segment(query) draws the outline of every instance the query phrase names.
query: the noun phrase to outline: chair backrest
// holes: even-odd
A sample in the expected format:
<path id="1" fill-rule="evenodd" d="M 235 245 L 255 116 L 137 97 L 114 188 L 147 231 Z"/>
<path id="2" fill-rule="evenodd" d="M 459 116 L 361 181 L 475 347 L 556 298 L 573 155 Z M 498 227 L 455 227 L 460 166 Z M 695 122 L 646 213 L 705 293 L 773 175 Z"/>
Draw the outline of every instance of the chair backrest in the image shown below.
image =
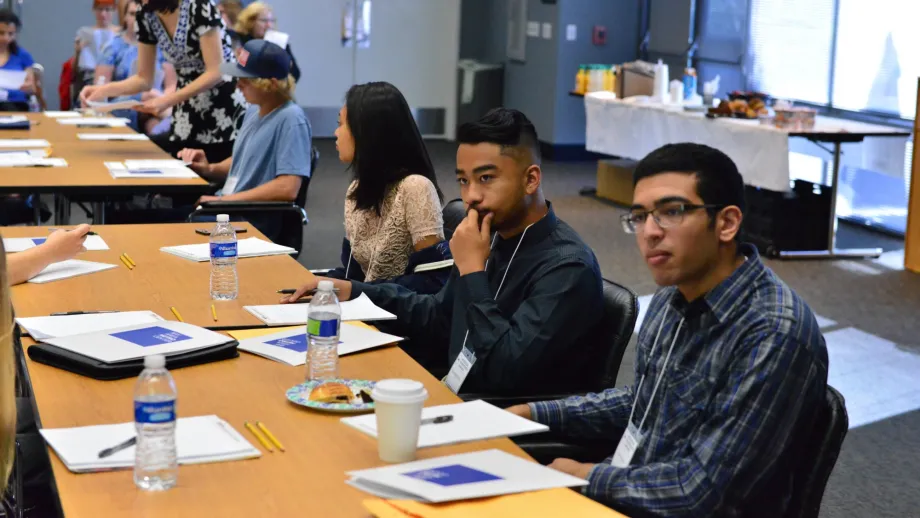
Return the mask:
<path id="1" fill-rule="evenodd" d="M 458 198 L 450 201 L 443 207 L 443 217 L 445 240 L 450 241 L 453 233 L 466 216 L 466 211 L 465 206 L 462 200 Z"/>
<path id="2" fill-rule="evenodd" d="M 600 336 L 604 337 L 609 349 L 604 372 L 603 387 L 598 387 L 598 389 L 614 387 L 622 359 L 633 332 L 639 312 L 638 297 L 631 289 L 604 278 L 603 283 L 603 301 L 604 305 L 603 316 L 600 324 L 601 328 Z"/>
<path id="3" fill-rule="evenodd" d="M 319 157 L 319 152 L 314 146 L 311 151 L 310 177 L 303 178 L 295 202 L 300 208 L 305 210 L 309 187 L 311 180 L 316 173 Z"/>
<path id="4" fill-rule="evenodd" d="M 794 469 L 792 494 L 786 516 L 790 518 L 817 518 L 827 482 L 834 467 L 848 430 L 849 422 L 843 396 L 835 389 L 828 384 L 824 404 L 813 418 L 810 428 L 797 447 L 798 462 Z"/>

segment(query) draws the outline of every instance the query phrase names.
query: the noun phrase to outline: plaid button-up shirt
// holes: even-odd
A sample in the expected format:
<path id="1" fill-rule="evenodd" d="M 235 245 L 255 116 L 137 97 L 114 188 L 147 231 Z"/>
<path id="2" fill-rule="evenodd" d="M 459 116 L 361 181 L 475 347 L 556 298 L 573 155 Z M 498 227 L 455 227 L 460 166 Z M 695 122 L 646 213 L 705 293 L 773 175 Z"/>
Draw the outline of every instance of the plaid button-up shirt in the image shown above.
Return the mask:
<path id="1" fill-rule="evenodd" d="M 633 401 L 637 401 L 632 424 L 637 427 L 648 407 L 650 413 L 640 433 L 645 434 L 628 468 L 612 467 L 610 458 L 592 468 L 584 494 L 611 505 L 642 509 L 663 516 L 751 516 L 767 509 L 751 509 L 752 504 L 771 500 L 780 512 L 788 499 L 790 473 L 781 458 L 788 457 L 796 429 L 824 402 L 827 380 L 828 358 L 824 339 L 809 307 L 762 263 L 754 248 L 745 244 L 741 250 L 748 259 L 727 278 L 703 297 L 689 304 L 675 287 L 661 288 L 652 299 L 638 336 L 636 378 L 634 385 L 585 396 L 531 404 L 533 419 L 570 438 L 609 439 L 614 430 L 626 428 Z M 666 370 L 663 364 L 679 325 L 680 329 Z M 658 377 L 664 376 L 650 408 L 649 402 Z M 660 327 L 659 344 L 653 346 Z"/>

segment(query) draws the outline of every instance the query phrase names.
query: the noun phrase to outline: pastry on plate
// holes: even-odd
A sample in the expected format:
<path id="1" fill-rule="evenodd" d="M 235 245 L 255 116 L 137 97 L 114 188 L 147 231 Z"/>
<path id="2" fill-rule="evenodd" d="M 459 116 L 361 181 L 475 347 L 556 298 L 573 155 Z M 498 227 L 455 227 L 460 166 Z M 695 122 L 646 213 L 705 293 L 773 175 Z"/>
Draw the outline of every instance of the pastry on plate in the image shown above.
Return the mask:
<path id="1" fill-rule="evenodd" d="M 310 393 L 309 400 L 318 402 L 329 403 L 348 403 L 355 397 L 350 388 L 345 384 L 337 382 L 326 382 L 315 387 Z"/>

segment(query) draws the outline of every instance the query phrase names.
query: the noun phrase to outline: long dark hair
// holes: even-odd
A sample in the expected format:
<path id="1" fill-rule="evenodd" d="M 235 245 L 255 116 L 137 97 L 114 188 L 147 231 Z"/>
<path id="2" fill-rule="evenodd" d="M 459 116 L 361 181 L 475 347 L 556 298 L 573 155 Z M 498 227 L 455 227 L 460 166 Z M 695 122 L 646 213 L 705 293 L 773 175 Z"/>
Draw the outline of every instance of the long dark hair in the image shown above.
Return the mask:
<path id="1" fill-rule="evenodd" d="M 347 122 L 354 140 L 355 149 L 351 167 L 357 181 L 356 187 L 349 196 L 359 210 L 374 210 L 379 214 L 389 188 L 411 174 L 419 174 L 429 179 L 434 185 L 440 200 L 444 198 L 439 187 L 430 158 L 407 102 L 399 90 L 388 82 L 372 82 L 352 86 L 346 95 Z"/>
<path id="2" fill-rule="evenodd" d="M 179 7 L 181 0 L 150 0 L 142 8 L 149 12 L 158 12 L 164 14 L 173 12 Z"/>
<path id="3" fill-rule="evenodd" d="M 7 24 L 13 24 L 18 32 L 21 28 L 22 24 L 20 18 L 9 9 L 0 9 L 0 23 Z M 9 52 L 11 55 L 18 54 L 19 47 L 15 38 L 9 45 Z"/>

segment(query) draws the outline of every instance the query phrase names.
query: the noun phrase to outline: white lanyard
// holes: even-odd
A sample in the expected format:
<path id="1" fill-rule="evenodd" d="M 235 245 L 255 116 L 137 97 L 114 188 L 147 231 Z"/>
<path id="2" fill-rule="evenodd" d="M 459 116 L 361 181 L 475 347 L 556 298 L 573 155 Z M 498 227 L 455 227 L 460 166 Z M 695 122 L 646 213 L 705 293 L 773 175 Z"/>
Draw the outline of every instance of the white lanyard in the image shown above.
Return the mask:
<path id="1" fill-rule="evenodd" d="M 465 334 L 461 351 L 444 380 L 447 385 L 454 393 L 458 393 L 460 388 L 476 360 L 475 353 L 466 347 L 469 334 L 469 326 Z M 527 226 L 523 232 L 520 239 L 513 252 L 493 299 L 496 300 L 499 295 L 514 259 L 527 232 L 536 222 Z M 490 246 L 490 255 L 498 236 L 497 232 Z M 484 270 L 487 271 L 491 256 L 486 261 Z"/>
<path id="2" fill-rule="evenodd" d="M 672 351 L 684 322 L 682 317 L 679 324 L 667 353 L 664 363 L 654 386 L 653 391 L 644 413 L 643 417 L 636 431 L 640 432 L 647 418 L 657 393 L 660 383 L 665 376 L 667 367 Z M 645 374 L 643 374 L 637 387 L 636 393 L 629 417 L 628 423 L 632 424 L 633 415 L 640 395 L 642 386 L 645 380 Z M 652 360 L 666 319 L 663 316 L 652 348 L 648 359 Z"/>

